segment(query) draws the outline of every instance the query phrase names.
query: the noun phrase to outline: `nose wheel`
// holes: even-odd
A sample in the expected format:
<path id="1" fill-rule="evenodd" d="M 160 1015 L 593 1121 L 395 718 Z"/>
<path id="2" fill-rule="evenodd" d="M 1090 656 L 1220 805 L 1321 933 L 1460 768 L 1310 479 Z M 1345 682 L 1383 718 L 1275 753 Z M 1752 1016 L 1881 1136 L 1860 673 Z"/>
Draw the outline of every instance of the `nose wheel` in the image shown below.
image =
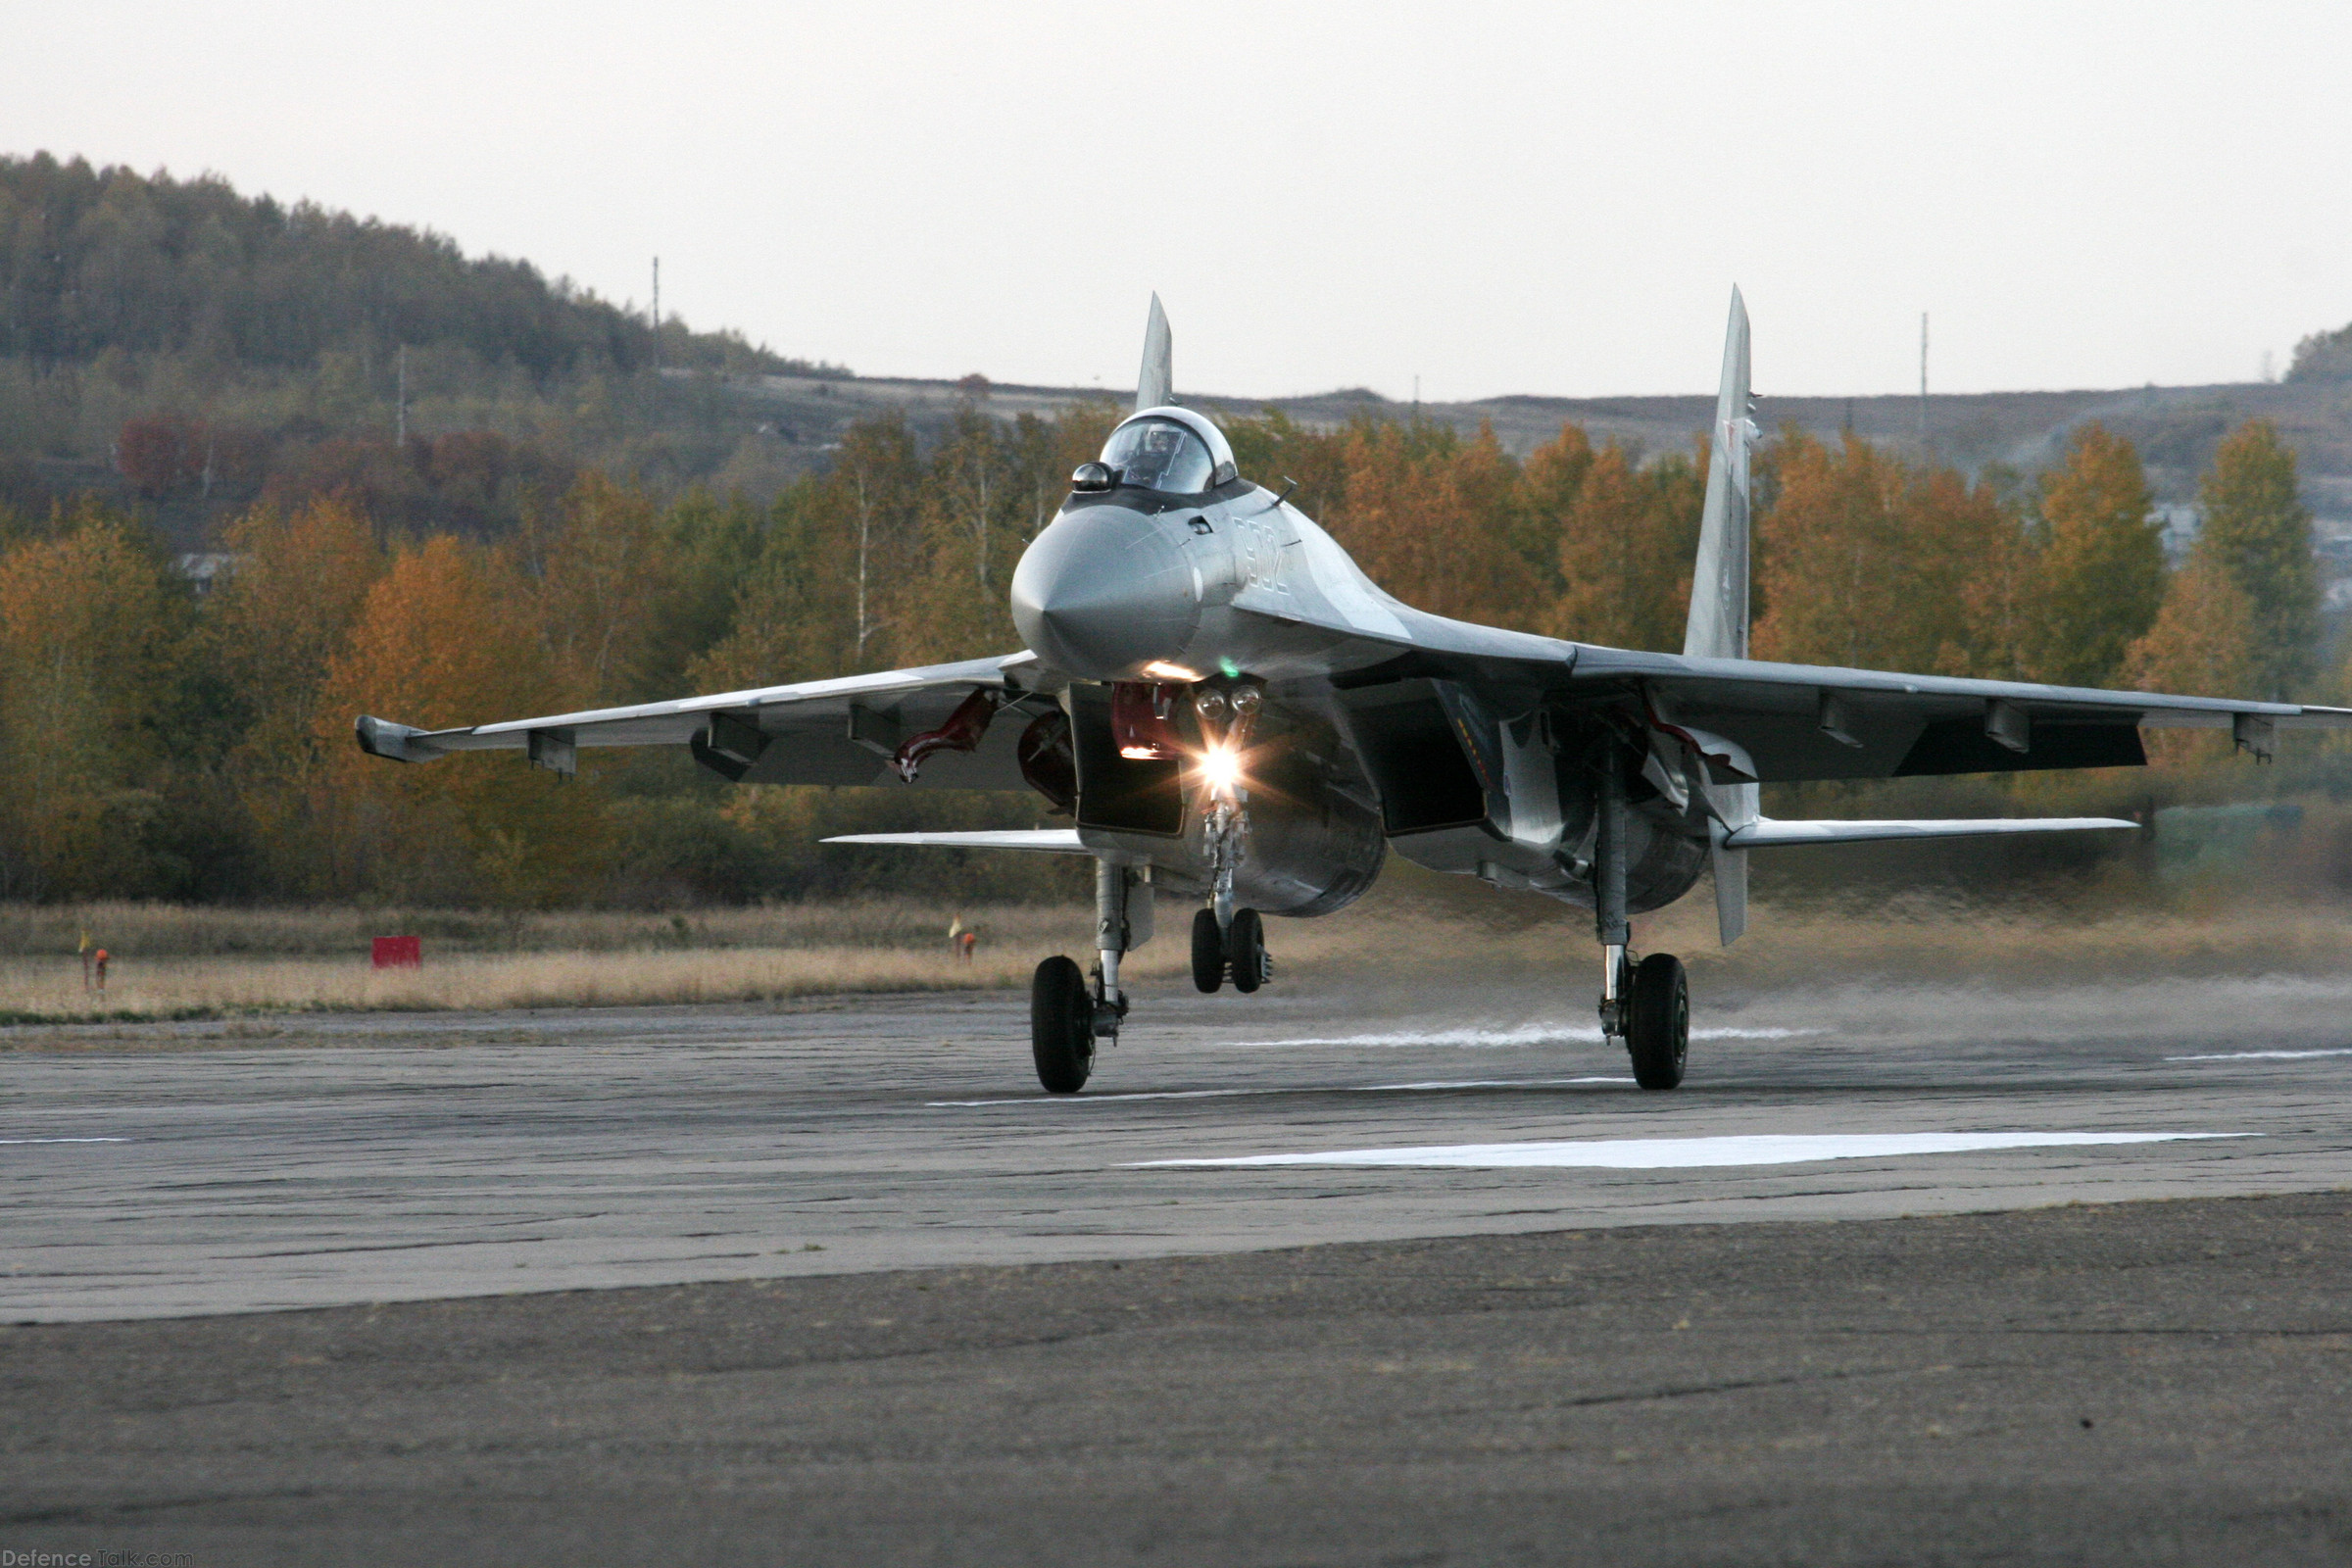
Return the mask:
<path id="1" fill-rule="evenodd" d="M 1192 930 L 1191 966 L 1195 987 L 1203 994 L 1215 994 L 1229 977 L 1237 991 L 1247 994 L 1255 991 L 1272 978 L 1272 961 L 1265 946 L 1262 919 L 1254 909 L 1245 907 L 1234 911 L 1230 926 L 1220 930 L 1214 909 L 1203 907 L 1196 912 Z"/>

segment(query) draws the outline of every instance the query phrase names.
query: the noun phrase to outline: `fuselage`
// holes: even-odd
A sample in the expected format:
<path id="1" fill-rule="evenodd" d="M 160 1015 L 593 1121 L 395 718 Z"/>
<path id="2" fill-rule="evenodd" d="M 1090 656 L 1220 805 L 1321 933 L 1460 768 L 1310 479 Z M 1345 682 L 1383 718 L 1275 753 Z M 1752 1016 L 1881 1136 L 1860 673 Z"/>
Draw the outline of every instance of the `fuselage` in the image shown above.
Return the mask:
<path id="1" fill-rule="evenodd" d="M 1381 591 L 1334 539 L 1296 507 L 1236 473 L 1220 432 L 1192 411 L 1154 409 L 1124 422 L 1054 519 L 1026 550 L 1011 582 L 1012 618 L 1028 646 L 1058 670 L 1112 691 L 1146 689 L 1169 715 L 1178 749 L 1198 753 L 1212 741 L 1191 710 L 1197 694 L 1251 685 L 1265 704 L 1247 752 L 1250 844 L 1240 872 L 1244 897 L 1266 913 L 1322 914 L 1370 887 L 1386 845 L 1421 864 L 1590 905 L 1598 767 L 1615 766 L 1638 808 L 1629 847 L 1629 891 L 1636 910 L 1658 907 L 1687 892 L 1706 860 L 1707 823 L 1690 782 L 1636 768 L 1613 741 L 1624 715 L 1602 708 L 1561 709 L 1532 691 L 1522 711 L 1502 712 L 1440 671 L 1422 671 L 1379 639 L 1433 620 Z M 1087 745 L 1088 726 L 1108 722 L 1107 708 L 1091 698 L 1070 707 L 1079 737 L 1080 829 L 1100 850 L 1154 865 L 1162 881 L 1183 889 L 1202 875 L 1200 783 L 1195 772 Z M 1142 799 L 1144 769 L 1157 767 L 1182 798 L 1181 816 L 1145 817 L 1086 806 L 1090 767 L 1098 799 Z M 1197 488 L 1160 489 L 1110 459 L 1137 447 L 1136 428 L 1153 426 L 1165 445 L 1200 444 L 1190 465 L 1145 462 L 1145 479 L 1191 481 Z"/>

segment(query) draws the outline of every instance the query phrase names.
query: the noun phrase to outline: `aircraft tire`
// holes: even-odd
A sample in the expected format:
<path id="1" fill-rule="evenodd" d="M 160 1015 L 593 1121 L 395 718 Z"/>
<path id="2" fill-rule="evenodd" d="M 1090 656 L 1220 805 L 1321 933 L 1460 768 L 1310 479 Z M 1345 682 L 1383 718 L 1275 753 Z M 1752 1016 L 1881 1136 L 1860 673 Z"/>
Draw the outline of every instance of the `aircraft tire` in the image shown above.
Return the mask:
<path id="1" fill-rule="evenodd" d="M 1234 986 L 1241 993 L 1254 993 L 1268 978 L 1262 919 L 1255 909 L 1243 908 L 1235 911 L 1227 936 L 1226 947 Z"/>
<path id="2" fill-rule="evenodd" d="M 1196 989 L 1204 994 L 1212 994 L 1220 990 L 1225 979 L 1226 965 L 1224 934 L 1218 927 L 1213 909 L 1204 907 L 1197 910 L 1192 927 L 1191 969 Z"/>
<path id="3" fill-rule="evenodd" d="M 1637 1083 L 1644 1090 L 1670 1090 L 1679 1086 L 1685 1075 L 1689 1036 L 1689 996 L 1687 974 L 1679 959 L 1671 955 L 1653 955 L 1641 960 L 1632 978 L 1627 1039 Z"/>
<path id="4" fill-rule="evenodd" d="M 1085 978 L 1077 963 L 1066 956 L 1055 956 L 1041 962 L 1033 977 L 1031 1010 L 1033 1055 L 1041 1086 L 1051 1094 L 1073 1094 L 1082 1089 L 1090 1075 L 1095 1054 L 1093 1000 Z"/>

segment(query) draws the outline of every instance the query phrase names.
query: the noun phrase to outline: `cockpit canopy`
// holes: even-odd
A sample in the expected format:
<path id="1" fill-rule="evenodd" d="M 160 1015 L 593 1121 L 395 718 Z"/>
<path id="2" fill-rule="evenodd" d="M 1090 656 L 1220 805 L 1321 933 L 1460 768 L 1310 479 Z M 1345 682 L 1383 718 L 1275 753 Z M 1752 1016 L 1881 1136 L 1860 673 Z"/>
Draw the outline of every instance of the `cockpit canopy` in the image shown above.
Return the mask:
<path id="1" fill-rule="evenodd" d="M 1139 412 L 1113 431 L 1099 460 L 1116 474 L 1115 483 L 1169 494 L 1197 494 L 1236 477 L 1238 470 L 1228 442 L 1212 422 L 1193 411 L 1170 406 Z"/>

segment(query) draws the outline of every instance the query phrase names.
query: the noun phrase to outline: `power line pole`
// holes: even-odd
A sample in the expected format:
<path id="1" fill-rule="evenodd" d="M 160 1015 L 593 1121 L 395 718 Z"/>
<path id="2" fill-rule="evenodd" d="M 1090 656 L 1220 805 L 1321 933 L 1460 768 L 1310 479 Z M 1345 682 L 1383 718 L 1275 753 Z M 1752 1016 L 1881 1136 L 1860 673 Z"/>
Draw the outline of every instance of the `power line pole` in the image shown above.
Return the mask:
<path id="1" fill-rule="evenodd" d="M 405 342 L 398 347 L 397 362 L 396 428 L 396 442 L 405 449 L 406 439 L 406 347 Z"/>
<path id="2" fill-rule="evenodd" d="M 662 356 L 661 332 L 662 320 L 660 302 L 660 261 L 658 255 L 653 258 L 652 269 L 652 319 L 654 331 L 654 367 L 658 371 L 661 368 Z"/>
<path id="3" fill-rule="evenodd" d="M 1919 444 L 1923 458 L 1927 455 L 1929 438 L 1928 370 L 1929 341 L 1929 314 L 1923 311 L 1921 319 L 1920 362 Z"/>

